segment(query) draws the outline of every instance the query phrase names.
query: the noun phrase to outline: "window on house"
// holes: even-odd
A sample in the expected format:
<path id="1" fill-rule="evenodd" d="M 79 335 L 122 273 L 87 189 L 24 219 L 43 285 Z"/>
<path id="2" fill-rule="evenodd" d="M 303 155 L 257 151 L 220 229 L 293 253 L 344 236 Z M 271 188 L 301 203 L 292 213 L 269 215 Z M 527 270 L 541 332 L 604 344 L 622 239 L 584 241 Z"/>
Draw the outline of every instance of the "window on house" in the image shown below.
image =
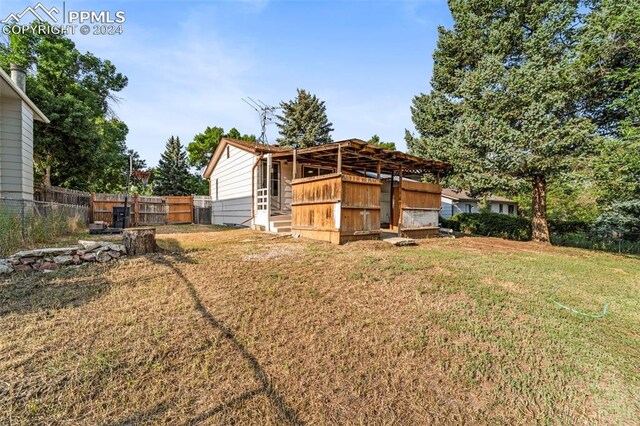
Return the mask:
<path id="1" fill-rule="evenodd" d="M 227 159 L 230 158 L 230 146 L 227 146 L 226 149 L 226 155 Z"/>
<path id="2" fill-rule="evenodd" d="M 257 177 L 257 187 L 258 189 L 262 189 L 267 188 L 267 181 L 268 183 L 267 174 L 267 165 L 266 161 L 261 161 L 259 165 L 258 164 Z"/>
<path id="3" fill-rule="evenodd" d="M 217 178 L 215 181 L 215 199 L 218 200 L 219 198 L 219 183 Z"/>
<path id="4" fill-rule="evenodd" d="M 302 177 L 313 177 L 317 176 L 330 174 L 334 171 L 331 169 L 315 167 L 304 166 L 302 172 Z"/>
<path id="5" fill-rule="evenodd" d="M 472 213 L 472 206 L 471 204 L 467 204 L 467 211 L 468 213 Z"/>
<path id="6" fill-rule="evenodd" d="M 515 210 L 514 205 L 509 205 L 508 208 L 508 213 L 509 215 L 513 215 Z"/>
<path id="7" fill-rule="evenodd" d="M 503 204 L 499 204 L 499 213 L 503 213 Z"/>

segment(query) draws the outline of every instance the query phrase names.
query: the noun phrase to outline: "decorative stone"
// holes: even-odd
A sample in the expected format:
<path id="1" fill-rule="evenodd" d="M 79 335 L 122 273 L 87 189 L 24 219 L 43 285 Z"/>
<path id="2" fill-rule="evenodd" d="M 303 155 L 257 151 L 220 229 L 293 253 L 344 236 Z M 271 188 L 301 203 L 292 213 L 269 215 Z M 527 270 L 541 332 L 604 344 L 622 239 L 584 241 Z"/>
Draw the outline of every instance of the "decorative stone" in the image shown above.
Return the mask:
<path id="1" fill-rule="evenodd" d="M 32 269 L 33 268 L 29 265 L 25 265 L 21 264 L 20 265 L 16 265 L 13 269 L 17 272 L 22 272 L 31 271 Z"/>
<path id="2" fill-rule="evenodd" d="M 57 264 L 62 266 L 67 265 L 73 263 L 73 256 L 69 255 L 61 255 L 53 258 L 53 262 Z"/>
<path id="3" fill-rule="evenodd" d="M 52 257 L 60 255 L 70 255 L 74 253 L 77 249 L 77 247 L 65 247 L 61 248 L 48 248 L 29 250 L 25 251 L 21 251 L 10 257 L 14 258 L 35 257 Z"/>
<path id="4" fill-rule="evenodd" d="M 103 263 L 107 262 L 111 260 L 111 256 L 109 254 L 107 250 L 100 250 L 96 252 L 95 258 L 97 262 Z"/>
<path id="5" fill-rule="evenodd" d="M 5 274 L 9 274 L 13 272 L 14 270 L 14 268 L 8 264 L 2 263 L 0 263 L 0 275 Z"/>
<path id="6" fill-rule="evenodd" d="M 121 255 L 120 251 L 111 250 L 107 252 L 109 254 L 111 258 L 116 259 L 120 257 Z"/>
<path id="7" fill-rule="evenodd" d="M 40 271 L 53 270 L 57 269 L 57 265 L 56 263 L 48 262 L 43 262 L 39 267 L 39 269 Z"/>
<path id="8" fill-rule="evenodd" d="M 94 253 L 87 253 L 82 256 L 81 255 L 81 259 L 85 261 L 92 262 L 96 260 L 96 254 Z"/>
<path id="9" fill-rule="evenodd" d="M 80 264 L 81 262 L 81 260 L 80 255 L 76 254 L 77 255 L 74 255 L 72 259 L 73 259 L 73 264 L 76 265 Z"/>
<path id="10" fill-rule="evenodd" d="M 92 241 L 79 240 L 78 243 L 82 249 L 86 251 L 87 252 L 93 251 L 101 247 L 102 243 L 98 242 Z"/>
<path id="11" fill-rule="evenodd" d="M 20 263 L 25 264 L 32 264 L 36 262 L 36 258 L 32 257 L 25 257 L 20 259 Z"/>

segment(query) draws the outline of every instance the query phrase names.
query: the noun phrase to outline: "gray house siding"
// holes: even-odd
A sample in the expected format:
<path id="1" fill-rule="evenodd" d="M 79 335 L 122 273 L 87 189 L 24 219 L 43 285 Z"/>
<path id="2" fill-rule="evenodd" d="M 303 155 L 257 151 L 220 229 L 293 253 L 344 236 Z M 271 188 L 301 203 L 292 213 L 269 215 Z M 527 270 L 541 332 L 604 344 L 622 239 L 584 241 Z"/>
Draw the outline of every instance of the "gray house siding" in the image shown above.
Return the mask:
<path id="1" fill-rule="evenodd" d="M 33 115 L 31 109 L 20 99 L 0 95 L 0 197 L 16 199 L 33 200 Z"/>

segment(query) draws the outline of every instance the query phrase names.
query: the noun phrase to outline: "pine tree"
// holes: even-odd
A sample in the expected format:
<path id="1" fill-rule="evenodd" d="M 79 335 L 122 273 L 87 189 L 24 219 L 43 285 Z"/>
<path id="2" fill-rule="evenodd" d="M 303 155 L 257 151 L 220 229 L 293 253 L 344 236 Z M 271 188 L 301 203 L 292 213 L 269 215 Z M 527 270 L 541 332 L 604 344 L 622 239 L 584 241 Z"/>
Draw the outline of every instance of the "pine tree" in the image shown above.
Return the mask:
<path id="1" fill-rule="evenodd" d="M 281 137 L 277 140 L 280 146 L 288 146 L 300 148 L 322 145 L 333 142 L 330 133 L 334 130 L 326 115 L 326 109 L 324 101 L 321 101 L 315 96 L 302 89 L 298 89 L 296 99 L 286 102 L 281 102 L 280 105 L 283 110 L 283 114 L 277 116 L 278 120 L 277 125 L 279 129 Z"/>
<path id="2" fill-rule="evenodd" d="M 529 186 L 532 196 L 532 234 L 534 240 L 545 242 L 550 240 L 546 217 L 546 182 L 563 174 L 583 150 L 589 146 L 595 127 L 579 111 L 576 91 L 579 75 L 572 71 L 578 32 L 576 24 L 581 18 L 577 2 L 568 0 L 548 1 L 540 0 L 506 3 L 489 0 L 453 0 L 449 2 L 454 22 L 453 29 L 439 28 L 439 38 L 434 57 L 434 67 L 430 93 L 416 96 L 413 101 L 412 118 L 421 138 L 407 137 L 407 143 L 413 153 L 451 162 L 454 168 L 454 183 L 469 187 L 475 192 L 512 191 Z"/>
<path id="3" fill-rule="evenodd" d="M 171 136 L 167 141 L 165 150 L 162 154 L 158 166 L 155 170 L 154 183 L 154 195 L 188 195 L 191 193 L 192 181 L 188 166 L 187 155 L 178 137 Z"/>

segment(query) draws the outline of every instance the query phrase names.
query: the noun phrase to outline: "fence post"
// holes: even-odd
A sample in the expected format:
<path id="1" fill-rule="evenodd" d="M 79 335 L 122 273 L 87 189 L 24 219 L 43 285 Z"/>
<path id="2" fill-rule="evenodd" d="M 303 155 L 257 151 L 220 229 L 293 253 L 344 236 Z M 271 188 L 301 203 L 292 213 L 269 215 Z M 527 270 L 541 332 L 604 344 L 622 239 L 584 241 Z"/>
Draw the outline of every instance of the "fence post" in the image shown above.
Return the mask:
<path id="1" fill-rule="evenodd" d="M 133 226 L 139 226 L 139 195 L 140 194 L 136 193 L 134 195 L 134 217 L 135 225 Z"/>
<path id="2" fill-rule="evenodd" d="M 190 197 L 190 208 L 191 222 L 192 224 L 196 223 L 194 221 L 194 198 L 193 193 Z"/>
<path id="3" fill-rule="evenodd" d="M 25 223 L 25 201 L 21 199 L 21 234 L 22 242 L 24 243 L 26 242 Z"/>
<path id="4" fill-rule="evenodd" d="M 93 192 L 90 193 L 89 208 L 89 221 L 90 223 L 94 223 L 95 222 L 94 217 L 94 203 L 95 193 Z"/>

